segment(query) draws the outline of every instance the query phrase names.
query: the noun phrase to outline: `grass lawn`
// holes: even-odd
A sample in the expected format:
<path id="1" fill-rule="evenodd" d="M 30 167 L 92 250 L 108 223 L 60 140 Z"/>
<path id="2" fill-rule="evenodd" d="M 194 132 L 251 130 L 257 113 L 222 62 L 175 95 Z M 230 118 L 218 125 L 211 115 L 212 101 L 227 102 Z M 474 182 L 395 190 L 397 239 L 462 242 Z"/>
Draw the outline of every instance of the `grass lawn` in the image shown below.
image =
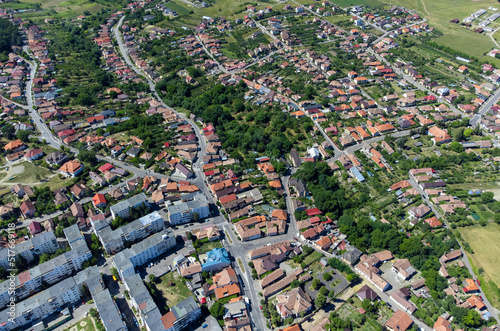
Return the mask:
<path id="1" fill-rule="evenodd" d="M 91 319 L 91 317 L 90 315 L 82 319 L 69 328 L 65 329 L 64 331 L 76 330 L 81 331 L 97 331 L 97 329 L 95 328 Z"/>
<path id="2" fill-rule="evenodd" d="M 242 261 L 241 258 L 238 257 L 237 260 L 240 268 L 243 273 L 245 273 L 245 269 Z"/>
<path id="3" fill-rule="evenodd" d="M 209 242 L 204 244 L 197 250 L 198 254 L 203 254 L 207 252 L 212 250 L 214 248 L 222 248 L 222 246 L 221 242 L 217 240 L 218 241 Z"/>
<path id="4" fill-rule="evenodd" d="M 305 258 L 303 262 L 308 266 L 312 264 L 312 263 L 320 260 L 322 256 L 322 254 L 316 251 L 315 251 L 309 255 Z"/>
<path id="5" fill-rule="evenodd" d="M 467 253 L 469 260 L 473 265 L 475 273 L 478 273 L 479 267 L 485 271 L 482 275 L 478 275 L 481 281 L 481 285 L 492 305 L 496 307 L 500 307 L 500 293 L 494 285 L 500 286 L 500 280 L 498 276 L 500 273 L 500 226 L 495 223 L 489 223 L 484 228 L 478 225 L 462 228 L 460 230 L 461 235 L 474 251 L 474 254 Z"/>
<path id="6" fill-rule="evenodd" d="M 59 189 L 63 187 L 72 186 L 74 182 L 74 178 L 66 178 L 60 179 L 58 175 L 56 175 L 49 180 L 39 185 L 39 187 L 50 187 L 52 191 Z"/>
<path id="7" fill-rule="evenodd" d="M 162 292 L 162 297 L 166 300 L 166 304 L 169 308 L 179 303 L 187 298 L 191 295 L 190 291 L 184 283 L 182 278 L 175 272 L 170 272 L 160 278 L 161 282 L 156 284 L 158 289 Z M 170 285 L 168 284 L 173 283 Z"/>
<path id="8" fill-rule="evenodd" d="M 21 173 L 14 175 L 15 177 L 9 182 L 30 183 L 36 183 L 46 178 L 52 174 L 48 169 L 36 166 L 29 162 L 23 162 L 13 167 L 13 169 L 20 167 L 24 167 L 24 169 Z"/>

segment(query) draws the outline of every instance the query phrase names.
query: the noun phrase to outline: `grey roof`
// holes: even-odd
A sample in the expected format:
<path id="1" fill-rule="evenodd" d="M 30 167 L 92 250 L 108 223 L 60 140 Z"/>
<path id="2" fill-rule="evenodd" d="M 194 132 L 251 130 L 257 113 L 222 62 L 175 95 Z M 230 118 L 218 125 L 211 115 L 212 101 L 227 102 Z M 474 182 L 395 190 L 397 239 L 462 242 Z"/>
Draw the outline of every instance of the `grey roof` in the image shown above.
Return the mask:
<path id="1" fill-rule="evenodd" d="M 263 199 L 263 196 L 260 191 L 256 188 L 253 189 L 245 192 L 243 193 L 246 195 L 244 196 L 253 198 L 254 201 L 257 202 Z"/>
<path id="2" fill-rule="evenodd" d="M 63 230 L 66 237 L 66 238 L 70 244 L 75 241 L 79 239 L 83 239 L 83 236 L 77 224 L 76 223 L 68 227 L 64 228 L 64 230 Z"/>
<path id="3" fill-rule="evenodd" d="M 191 171 L 185 167 L 182 163 L 180 163 L 180 162 L 176 164 L 175 168 L 185 176 L 189 178 L 190 177 L 193 175 Z"/>
<path id="4" fill-rule="evenodd" d="M 134 275 L 127 278 L 125 282 L 130 290 L 129 293 L 130 297 L 134 299 L 136 303 L 140 306 L 140 310 L 150 330 L 163 330 L 164 328 L 161 321 L 162 316 L 156 304 L 152 298 L 149 292 L 144 283 L 138 274 L 134 274 Z"/>
<path id="5" fill-rule="evenodd" d="M 362 254 L 362 253 L 360 250 L 353 246 L 349 246 L 346 250 L 342 256 L 345 260 L 351 264 L 355 263 L 359 258 Z"/>
<path id="6" fill-rule="evenodd" d="M 16 244 L 16 249 L 17 253 L 20 253 L 28 250 L 32 247 L 36 247 L 39 246 L 48 241 L 56 240 L 56 238 L 54 232 L 50 231 L 48 232 L 43 232 L 40 234 L 30 239 L 20 243 Z"/>
<path id="7" fill-rule="evenodd" d="M 192 196 L 192 200 L 185 202 L 178 201 L 171 205 L 167 206 L 169 214 L 173 214 L 182 213 L 190 210 L 200 208 L 200 207 L 208 205 L 208 201 L 205 195 L 203 194 L 199 193 Z"/>
<path id="8" fill-rule="evenodd" d="M 95 303 L 104 326 L 106 330 L 119 330 L 124 328 L 124 324 L 122 320 L 119 312 L 115 304 L 112 299 L 108 289 L 107 289 L 93 296 L 93 298 Z"/>
<path id="9" fill-rule="evenodd" d="M 77 286 L 81 287 L 82 284 L 85 284 L 89 290 L 92 296 L 104 290 L 104 284 L 100 273 L 96 265 L 83 270 L 78 273 L 73 277 L 77 285 Z"/>
<path id="10" fill-rule="evenodd" d="M 175 306 L 171 308 L 172 311 L 177 320 L 181 319 L 182 318 L 191 312 L 199 308 L 198 304 L 197 304 L 192 296 L 189 296 L 189 297 L 181 302 Z"/>
<path id="11" fill-rule="evenodd" d="M 224 306 L 229 314 L 231 315 L 235 315 L 240 313 L 245 310 L 246 310 L 246 305 L 244 301 L 242 300 L 239 301 L 225 304 Z"/>
<path id="12" fill-rule="evenodd" d="M 135 256 L 135 253 L 130 249 L 126 249 L 122 251 L 121 251 L 115 255 L 113 259 L 113 263 L 116 265 L 117 269 L 124 270 L 129 269 L 134 267 L 131 261 L 130 260 L 131 257 Z"/>
<path id="13" fill-rule="evenodd" d="M 134 156 L 134 157 L 138 155 L 140 151 L 140 148 L 135 146 L 131 148 L 127 151 L 127 153 L 128 155 L 133 156 Z"/>
<path id="14" fill-rule="evenodd" d="M 106 243 L 115 240 L 119 239 L 122 235 L 125 236 L 137 230 L 146 226 L 147 225 L 155 222 L 162 218 L 158 211 L 155 211 L 142 217 L 117 229 L 112 230 L 110 226 L 106 226 L 99 231 L 99 236 L 101 237 L 102 241 Z"/>
<path id="15" fill-rule="evenodd" d="M 118 213 L 123 210 L 128 209 L 134 206 L 138 205 L 147 201 L 147 196 L 143 193 L 141 193 L 128 199 L 120 202 L 110 207 L 110 210 L 114 213 Z"/>
<path id="16" fill-rule="evenodd" d="M 18 303 L 14 311 L 15 315 L 15 318 L 19 317 L 31 310 L 37 309 L 40 306 L 45 304 L 50 301 L 51 298 L 57 298 L 61 296 L 76 286 L 76 284 L 73 278 L 69 277 L 47 289 Z M 1 319 L 1 318 L 8 309 L 6 309 L 0 313 L 0 321 L 7 321 L 7 319 Z"/>

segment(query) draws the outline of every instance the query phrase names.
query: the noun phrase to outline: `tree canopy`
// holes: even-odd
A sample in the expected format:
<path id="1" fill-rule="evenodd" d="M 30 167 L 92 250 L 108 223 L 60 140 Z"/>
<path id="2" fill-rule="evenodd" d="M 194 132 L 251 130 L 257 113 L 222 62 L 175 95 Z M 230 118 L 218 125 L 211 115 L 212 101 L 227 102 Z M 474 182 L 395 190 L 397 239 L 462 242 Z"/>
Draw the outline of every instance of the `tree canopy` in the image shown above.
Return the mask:
<path id="1" fill-rule="evenodd" d="M 3 31 L 0 35 L 0 53 L 8 53 L 12 51 L 12 46 L 22 46 L 22 38 L 19 33 L 18 27 L 8 20 L 0 17 L 0 31 Z"/>

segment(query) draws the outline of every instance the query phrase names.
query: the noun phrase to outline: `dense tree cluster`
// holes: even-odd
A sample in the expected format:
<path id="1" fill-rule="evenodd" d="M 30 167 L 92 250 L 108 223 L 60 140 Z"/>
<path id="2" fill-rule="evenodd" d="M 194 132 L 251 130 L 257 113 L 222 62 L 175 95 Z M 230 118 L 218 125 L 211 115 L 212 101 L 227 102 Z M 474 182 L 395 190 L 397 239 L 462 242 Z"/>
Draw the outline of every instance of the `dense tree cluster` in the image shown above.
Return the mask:
<path id="1" fill-rule="evenodd" d="M 325 212 L 329 212 L 336 218 L 341 217 L 346 210 L 355 209 L 365 203 L 369 199 L 369 195 L 364 193 L 358 194 L 354 194 L 354 192 L 345 190 L 338 182 L 338 178 L 332 175 L 332 170 L 326 162 L 305 162 L 296 173 L 296 177 L 306 182 L 309 190 L 314 197 L 315 205 L 321 210 Z"/>
<path id="2" fill-rule="evenodd" d="M 8 53 L 12 51 L 12 46 L 22 46 L 22 38 L 19 33 L 17 26 L 13 24 L 9 19 L 0 18 L 0 53 L 4 53 L 4 54 Z"/>

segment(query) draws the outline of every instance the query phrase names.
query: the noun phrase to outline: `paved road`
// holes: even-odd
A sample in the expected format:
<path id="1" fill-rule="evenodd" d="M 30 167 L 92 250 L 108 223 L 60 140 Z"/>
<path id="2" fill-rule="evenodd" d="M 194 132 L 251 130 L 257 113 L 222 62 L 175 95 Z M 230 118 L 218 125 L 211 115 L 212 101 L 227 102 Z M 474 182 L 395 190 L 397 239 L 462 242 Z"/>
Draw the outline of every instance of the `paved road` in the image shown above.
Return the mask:
<path id="1" fill-rule="evenodd" d="M 196 177 L 189 181 L 198 186 L 210 202 L 215 204 L 215 200 L 207 186 L 202 167 L 202 157 L 206 149 L 206 140 L 199 127 L 191 120 L 183 114 L 178 112 L 164 103 L 162 99 L 158 94 L 155 87 L 155 83 L 146 75 L 141 70 L 137 68 L 128 55 L 128 51 L 123 42 L 122 36 L 119 29 L 123 22 L 125 17 L 122 17 L 112 30 L 117 41 L 121 54 L 128 65 L 132 69 L 139 75 L 145 77 L 149 85 L 151 91 L 158 101 L 161 102 L 162 106 L 174 112 L 181 118 L 188 122 L 193 128 L 198 139 L 199 145 L 199 149 L 197 158 L 192 167 Z M 251 301 L 250 316 L 255 330 L 266 330 L 263 317 L 259 309 L 259 300 L 255 289 L 251 282 L 252 278 L 248 267 L 246 267 L 244 271 L 240 270 L 239 264 L 235 261 L 235 269 L 237 273 L 243 276 L 242 290 L 249 296 Z M 232 235 L 233 230 L 232 227 L 224 217 L 220 214 L 212 217 L 212 221 L 216 224 L 221 225 L 231 238 L 233 245 L 226 241 L 226 247 L 231 255 L 236 258 L 242 256 L 244 265 L 246 265 L 244 258 L 248 255 L 248 251 L 257 247 L 262 247 L 263 243 L 244 246 Z M 273 239 L 278 242 L 286 239 Z M 271 237 L 274 238 L 283 236 Z"/>
<path id="2" fill-rule="evenodd" d="M 497 103 L 500 98 L 500 88 L 491 96 L 487 100 L 479 109 L 478 113 L 474 115 L 470 121 L 470 126 L 475 127 L 480 124 L 482 116 L 484 116 L 491 108 L 493 106 Z"/>
<path id="3" fill-rule="evenodd" d="M 203 42 L 199 37 L 198 35 L 195 35 L 195 39 L 201 44 L 203 49 L 204 49 L 205 53 L 209 55 L 214 62 L 216 62 L 219 69 L 221 71 L 227 74 L 229 71 L 222 65 L 217 61 L 210 50 L 208 50 Z"/>
<path id="4" fill-rule="evenodd" d="M 423 201 L 429 206 L 437 218 L 441 219 L 442 217 L 441 213 L 438 210 L 432 202 L 428 198 L 424 191 L 418 184 L 413 177 L 410 176 L 408 180 L 408 181 L 419 193 L 422 197 Z"/>

